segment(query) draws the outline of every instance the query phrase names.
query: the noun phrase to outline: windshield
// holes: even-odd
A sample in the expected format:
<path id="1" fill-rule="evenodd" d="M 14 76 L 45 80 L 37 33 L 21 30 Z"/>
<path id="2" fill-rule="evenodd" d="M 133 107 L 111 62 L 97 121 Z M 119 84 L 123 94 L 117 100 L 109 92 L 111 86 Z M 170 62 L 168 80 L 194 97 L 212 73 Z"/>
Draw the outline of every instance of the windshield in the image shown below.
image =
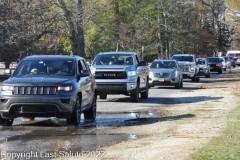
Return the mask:
<path id="1" fill-rule="evenodd" d="M 198 59 L 198 63 L 201 65 L 204 65 L 205 63 L 205 59 Z"/>
<path id="2" fill-rule="evenodd" d="M 238 52 L 234 53 L 228 53 L 227 56 L 236 57 L 240 57 L 240 53 Z"/>
<path id="3" fill-rule="evenodd" d="M 224 58 L 227 62 L 229 60 L 228 57 L 224 57 Z"/>
<path id="4" fill-rule="evenodd" d="M 175 59 L 177 61 L 182 61 L 195 62 L 193 60 L 193 56 L 173 56 L 172 59 Z"/>
<path id="5" fill-rule="evenodd" d="M 133 65 L 135 64 L 134 57 L 133 55 L 127 54 L 109 54 L 101 55 L 101 54 L 97 56 L 96 57 L 93 62 L 92 64 L 95 65 Z"/>
<path id="6" fill-rule="evenodd" d="M 207 58 L 208 62 L 220 62 L 220 59 L 218 58 Z"/>
<path id="7" fill-rule="evenodd" d="M 150 67 L 151 68 L 160 68 L 169 69 L 173 69 L 177 67 L 175 62 L 173 61 L 156 61 L 152 63 Z"/>
<path id="8" fill-rule="evenodd" d="M 73 76 L 74 74 L 75 66 L 73 60 L 22 60 L 20 64 L 19 64 L 14 72 L 13 76 L 30 76 L 47 75 L 54 75 Z"/>

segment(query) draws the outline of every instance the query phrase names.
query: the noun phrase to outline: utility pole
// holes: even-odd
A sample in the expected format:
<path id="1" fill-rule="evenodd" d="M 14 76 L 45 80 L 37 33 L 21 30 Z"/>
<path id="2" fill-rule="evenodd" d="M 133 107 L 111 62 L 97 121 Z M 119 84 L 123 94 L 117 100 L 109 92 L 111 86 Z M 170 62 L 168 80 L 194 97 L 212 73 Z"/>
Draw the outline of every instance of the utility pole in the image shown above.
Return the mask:
<path id="1" fill-rule="evenodd" d="M 144 60 L 144 46 L 142 46 L 142 60 Z"/>

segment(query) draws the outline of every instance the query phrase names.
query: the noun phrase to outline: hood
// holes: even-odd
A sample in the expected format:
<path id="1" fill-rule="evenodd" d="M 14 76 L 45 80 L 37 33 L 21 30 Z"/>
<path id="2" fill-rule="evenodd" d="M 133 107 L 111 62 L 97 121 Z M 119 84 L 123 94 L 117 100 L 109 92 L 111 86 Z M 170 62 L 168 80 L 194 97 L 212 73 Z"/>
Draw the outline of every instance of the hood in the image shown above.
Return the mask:
<path id="1" fill-rule="evenodd" d="M 11 77 L 3 82 L 2 84 L 23 84 L 27 85 L 26 84 L 30 85 L 35 84 L 44 84 L 52 86 L 53 85 L 55 86 L 59 84 L 70 83 L 74 80 L 73 79 L 69 77 L 53 77 L 47 76 L 45 77 Z"/>
<path id="2" fill-rule="evenodd" d="M 150 68 L 150 72 L 159 73 L 171 73 L 176 69 L 164 69 L 154 68 Z"/>
<path id="3" fill-rule="evenodd" d="M 208 64 L 221 64 L 221 62 L 208 62 Z"/>
<path id="4" fill-rule="evenodd" d="M 203 68 L 207 65 L 201 65 L 198 67 Z"/>
<path id="5" fill-rule="evenodd" d="M 105 70 L 109 71 L 113 70 L 114 71 L 123 71 L 136 70 L 136 66 L 132 65 L 92 65 L 91 67 L 91 71 L 105 71 L 103 70 L 107 71 Z"/>
<path id="6" fill-rule="evenodd" d="M 189 65 L 194 64 L 194 62 L 182 61 L 180 61 L 176 62 L 180 65 Z"/>

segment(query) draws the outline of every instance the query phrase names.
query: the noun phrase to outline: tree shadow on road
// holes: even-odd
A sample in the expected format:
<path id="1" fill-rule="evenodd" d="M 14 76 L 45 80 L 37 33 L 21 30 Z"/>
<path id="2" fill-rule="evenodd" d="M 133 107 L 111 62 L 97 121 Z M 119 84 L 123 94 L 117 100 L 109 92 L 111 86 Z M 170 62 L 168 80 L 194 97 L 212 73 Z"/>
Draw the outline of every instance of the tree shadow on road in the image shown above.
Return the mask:
<path id="1" fill-rule="evenodd" d="M 225 97 L 218 97 L 200 96 L 196 96 L 192 97 L 150 97 L 147 99 L 141 99 L 139 103 L 138 102 L 139 106 L 141 104 L 176 104 L 193 103 L 207 101 L 217 101 L 224 98 Z M 104 101 L 98 101 L 98 103 L 104 102 L 113 103 L 117 102 L 128 103 L 130 102 L 130 99 L 128 98 L 116 98 L 118 99 L 111 98 L 113 99 L 108 99 Z"/>

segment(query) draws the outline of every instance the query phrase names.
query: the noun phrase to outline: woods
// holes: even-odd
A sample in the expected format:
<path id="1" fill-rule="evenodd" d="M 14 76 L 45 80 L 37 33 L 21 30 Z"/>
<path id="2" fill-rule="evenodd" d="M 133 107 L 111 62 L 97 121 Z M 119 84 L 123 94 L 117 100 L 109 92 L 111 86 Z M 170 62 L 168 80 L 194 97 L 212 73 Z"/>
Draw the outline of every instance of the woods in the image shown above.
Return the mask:
<path id="1" fill-rule="evenodd" d="M 226 50 L 235 49 L 240 47 L 239 42 L 239 19 L 240 3 L 236 0 L 198 0 L 194 1 L 184 0 L 103 0 L 99 1 L 95 0 L 45 0 L 40 2 L 35 0 L 0 0 L 0 60 L 8 64 L 13 61 L 17 61 L 27 55 L 38 54 L 57 54 L 78 55 L 88 58 L 93 59 L 96 54 L 100 52 L 116 50 L 117 47 L 119 51 L 136 51 L 140 56 L 144 47 L 144 58 L 150 61 L 157 58 L 168 58 L 175 53 L 193 53 L 199 55 L 213 55 L 219 52 L 225 52 Z"/>

